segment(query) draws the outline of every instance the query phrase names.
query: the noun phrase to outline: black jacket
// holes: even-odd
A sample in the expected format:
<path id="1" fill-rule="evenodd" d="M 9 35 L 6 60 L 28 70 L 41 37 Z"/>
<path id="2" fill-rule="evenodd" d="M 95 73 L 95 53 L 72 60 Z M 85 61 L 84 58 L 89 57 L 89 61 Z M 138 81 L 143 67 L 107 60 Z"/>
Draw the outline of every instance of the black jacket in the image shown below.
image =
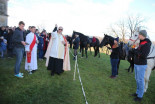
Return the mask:
<path id="1" fill-rule="evenodd" d="M 80 38 L 78 37 L 73 41 L 74 47 L 73 45 L 73 49 L 78 49 L 79 47 Z"/>
<path id="2" fill-rule="evenodd" d="M 146 39 L 140 41 L 139 47 L 138 48 L 134 50 L 134 64 L 139 65 L 147 65 L 147 57 L 150 51 L 151 43 L 151 41 L 150 40 L 146 38 Z"/>
<path id="3" fill-rule="evenodd" d="M 6 39 L 7 39 L 8 33 L 6 30 L 2 31 L 4 30 L 0 30 L 0 38 L 2 36 Z"/>
<path id="4" fill-rule="evenodd" d="M 12 39 L 14 46 L 14 47 L 23 48 L 24 48 L 24 45 L 20 42 L 23 41 L 24 41 L 24 37 L 23 32 L 20 28 L 16 28 L 16 30 L 14 32 Z"/>
<path id="5" fill-rule="evenodd" d="M 115 48 L 112 48 L 112 52 L 110 56 L 111 59 L 119 59 L 119 47 Z"/>
<path id="6" fill-rule="evenodd" d="M 14 32 L 8 34 L 7 42 L 7 45 L 8 49 L 13 49 L 13 42 L 12 41 L 13 33 Z"/>

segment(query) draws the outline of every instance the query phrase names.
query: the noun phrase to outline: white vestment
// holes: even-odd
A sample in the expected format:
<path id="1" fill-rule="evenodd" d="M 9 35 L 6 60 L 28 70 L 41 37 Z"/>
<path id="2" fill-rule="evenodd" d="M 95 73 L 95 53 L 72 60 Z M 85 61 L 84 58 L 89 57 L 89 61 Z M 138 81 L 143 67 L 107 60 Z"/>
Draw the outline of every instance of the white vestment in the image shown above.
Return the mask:
<path id="1" fill-rule="evenodd" d="M 64 57 L 65 47 L 63 43 L 62 45 L 62 41 L 64 41 L 64 39 L 62 35 L 57 33 L 58 32 L 53 32 L 51 38 L 52 36 L 52 44 L 50 54 L 51 57 L 60 59 L 64 59 Z"/>
<path id="2" fill-rule="evenodd" d="M 59 33 L 58 35 L 57 32 L 53 32 L 49 43 L 48 46 L 45 56 L 46 58 L 46 62 L 45 66 L 48 67 L 49 62 L 49 58 L 52 57 L 60 59 L 63 59 L 63 70 L 65 71 L 69 71 L 71 70 L 70 63 L 70 58 L 68 44 L 66 38 L 64 36 L 60 35 L 63 37 L 59 37 L 58 39 Z M 66 45 L 64 48 L 64 45 L 61 43 L 59 42 L 64 41 L 65 41 Z M 58 49 L 59 47 L 61 51 L 60 52 L 62 53 L 58 53 Z M 59 39 L 62 40 L 60 41 L 56 40 Z M 61 46 L 58 46 L 59 43 Z M 54 52 L 57 51 L 57 53 Z M 53 42 L 54 41 L 56 42 Z"/>
<path id="3" fill-rule="evenodd" d="M 37 70 L 38 69 L 37 62 L 37 43 L 35 43 L 35 44 L 31 52 L 31 61 L 29 64 L 27 61 L 27 53 L 26 55 L 25 68 L 25 70 L 32 71 L 33 70 Z M 35 34 L 31 32 L 32 33 L 27 34 L 26 39 L 26 43 L 27 43 L 29 44 L 25 46 L 25 51 L 30 51 L 30 46 L 34 38 L 34 36 Z M 36 36 L 36 42 L 38 41 Z"/>

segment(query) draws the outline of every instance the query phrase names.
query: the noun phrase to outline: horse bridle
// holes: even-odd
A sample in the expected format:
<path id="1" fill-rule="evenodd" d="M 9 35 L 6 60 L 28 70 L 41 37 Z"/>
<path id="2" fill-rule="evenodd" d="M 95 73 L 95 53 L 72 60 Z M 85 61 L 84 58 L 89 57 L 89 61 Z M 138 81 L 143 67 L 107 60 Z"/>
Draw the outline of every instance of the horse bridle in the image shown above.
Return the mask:
<path id="1" fill-rule="evenodd" d="M 136 43 L 139 38 L 135 39 L 137 40 L 132 40 L 130 37 L 129 41 L 130 40 L 135 42 L 133 44 L 128 47 L 130 47 Z"/>

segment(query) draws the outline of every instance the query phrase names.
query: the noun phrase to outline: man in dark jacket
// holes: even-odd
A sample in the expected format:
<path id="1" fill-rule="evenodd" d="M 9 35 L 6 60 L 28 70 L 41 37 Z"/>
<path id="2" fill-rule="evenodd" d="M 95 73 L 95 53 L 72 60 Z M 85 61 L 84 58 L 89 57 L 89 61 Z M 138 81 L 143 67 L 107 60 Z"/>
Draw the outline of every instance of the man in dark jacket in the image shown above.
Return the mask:
<path id="1" fill-rule="evenodd" d="M 39 56 L 39 60 L 43 60 L 44 55 L 43 50 L 44 42 L 44 38 L 43 34 L 40 34 L 39 38 L 38 36 L 39 45 L 38 43 Z"/>
<path id="2" fill-rule="evenodd" d="M 137 97 L 133 100 L 137 101 L 141 101 L 144 93 L 144 81 L 145 71 L 147 67 L 147 57 L 150 51 L 151 43 L 151 41 L 150 40 L 145 37 L 147 37 L 147 33 L 146 30 L 141 30 L 139 33 L 139 35 L 140 43 L 138 48 L 135 48 L 134 53 L 135 59 L 134 57 L 134 61 L 135 77 L 137 85 L 137 89 L 136 93 L 135 93 L 131 96 L 135 96 Z"/>
<path id="3" fill-rule="evenodd" d="M 78 47 L 79 49 L 79 45 L 80 39 L 78 35 L 75 35 L 75 39 L 73 41 L 74 47 L 73 45 L 74 53 L 74 57 L 75 55 L 74 60 L 76 60 L 77 52 Z"/>
<path id="4" fill-rule="evenodd" d="M 8 31 L 7 43 L 7 47 L 8 51 L 7 49 L 8 58 L 12 58 L 13 56 L 13 42 L 12 44 L 13 31 L 14 30 L 10 29 Z"/>
<path id="5" fill-rule="evenodd" d="M 24 41 L 24 34 L 23 33 L 25 32 L 23 32 L 25 24 L 23 21 L 20 21 L 19 23 L 19 27 L 17 28 L 16 29 L 14 32 L 12 40 L 13 40 L 14 48 L 14 50 L 16 54 L 16 58 L 15 71 L 15 76 L 21 78 L 23 78 L 23 73 L 18 72 L 20 71 L 20 66 L 23 58 L 24 48 L 24 47 L 26 44 Z"/>

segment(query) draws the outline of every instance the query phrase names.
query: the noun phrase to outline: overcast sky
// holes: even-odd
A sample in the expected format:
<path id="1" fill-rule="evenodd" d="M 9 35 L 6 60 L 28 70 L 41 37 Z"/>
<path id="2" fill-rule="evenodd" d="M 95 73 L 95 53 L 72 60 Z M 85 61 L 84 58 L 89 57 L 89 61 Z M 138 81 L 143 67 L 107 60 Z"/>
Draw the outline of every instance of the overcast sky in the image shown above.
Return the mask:
<path id="1" fill-rule="evenodd" d="M 75 30 L 81 32 L 87 35 L 95 36 L 99 36 L 103 37 L 103 33 L 108 33 L 110 25 L 114 24 L 118 21 L 125 18 L 129 14 L 136 15 L 140 15 L 146 19 L 145 25 L 147 28 L 148 33 L 151 38 L 151 39 L 155 41 L 155 0 L 9 0 L 8 5 L 8 10 L 9 18 L 8 22 L 9 26 L 13 26 L 15 25 L 17 26 L 19 21 L 23 20 L 26 24 L 26 28 L 31 25 L 38 26 L 43 26 L 50 33 L 53 29 L 55 24 L 59 24 L 57 25 L 65 27 L 63 33 L 71 35 L 74 29 Z"/>

